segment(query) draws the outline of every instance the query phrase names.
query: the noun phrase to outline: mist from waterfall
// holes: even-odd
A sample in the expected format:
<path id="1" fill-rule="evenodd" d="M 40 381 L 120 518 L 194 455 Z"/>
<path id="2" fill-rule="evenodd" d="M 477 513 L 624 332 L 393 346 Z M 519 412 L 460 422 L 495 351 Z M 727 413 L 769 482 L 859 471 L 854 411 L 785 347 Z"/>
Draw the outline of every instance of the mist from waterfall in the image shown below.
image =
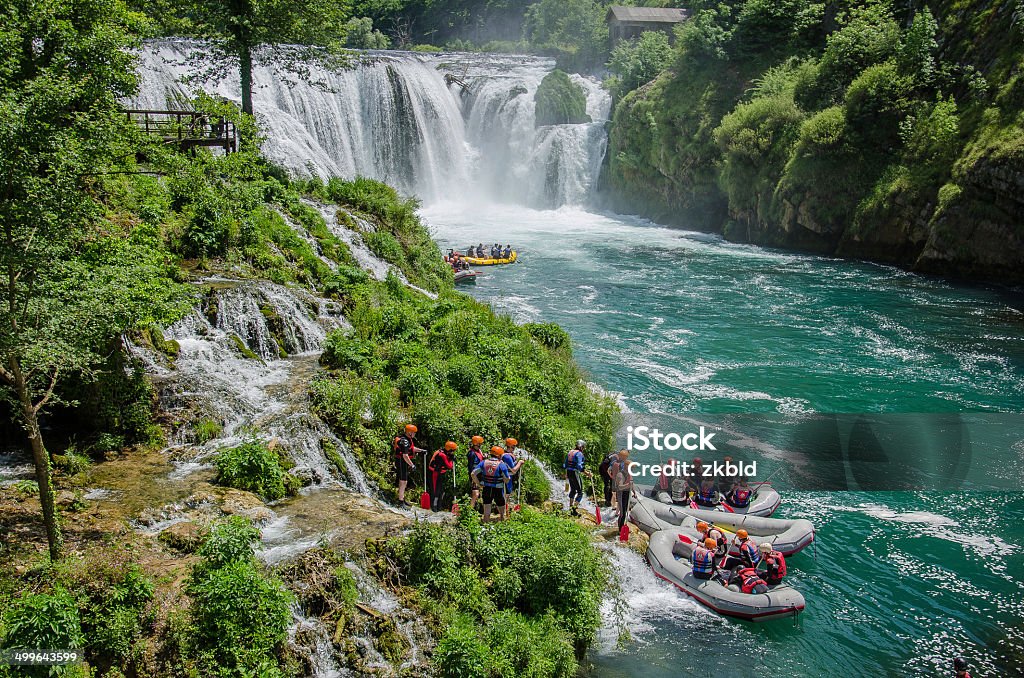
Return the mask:
<path id="1" fill-rule="evenodd" d="M 313 66 L 309 82 L 298 82 L 268 66 L 254 69 L 254 105 L 265 140 L 264 154 L 298 176 L 341 177 L 367 176 L 380 179 L 428 203 L 446 200 L 477 203 L 499 202 L 541 208 L 584 204 L 596 184 L 606 148 L 605 124 L 610 114 L 611 98 L 596 80 L 571 75 L 585 90 L 591 123 L 535 127 L 534 94 L 543 77 L 555 67 L 552 60 L 527 56 L 465 54 L 426 55 L 396 52 L 359 53 L 352 68 L 332 71 Z M 150 109 L 181 108 L 190 96 L 190 88 L 182 83 L 195 42 L 166 40 L 148 43 L 141 55 L 142 88 L 133 105 Z M 232 77 L 218 83 L 205 83 L 201 87 L 212 94 L 238 101 L 237 79 Z M 446 84 L 445 75 L 453 75 L 466 85 Z"/>

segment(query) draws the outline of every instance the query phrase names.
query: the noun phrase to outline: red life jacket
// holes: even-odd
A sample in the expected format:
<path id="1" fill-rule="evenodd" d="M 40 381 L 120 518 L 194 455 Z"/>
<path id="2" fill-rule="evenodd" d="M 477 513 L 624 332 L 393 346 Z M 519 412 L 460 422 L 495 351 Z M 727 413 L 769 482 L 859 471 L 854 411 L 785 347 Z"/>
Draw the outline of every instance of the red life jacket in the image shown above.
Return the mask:
<path id="1" fill-rule="evenodd" d="M 439 450 L 435 451 L 429 463 L 429 466 L 431 470 L 437 473 L 446 473 L 451 469 L 453 465 L 448 456 L 445 450 Z"/>
<path id="2" fill-rule="evenodd" d="M 710 528 L 707 532 L 705 538 L 712 538 L 717 542 L 718 548 L 720 548 L 727 545 L 727 540 L 723 533 L 716 528 Z"/>
<path id="3" fill-rule="evenodd" d="M 741 589 L 743 593 L 750 594 L 757 585 L 762 585 L 767 586 L 767 584 L 756 572 L 753 568 L 744 568 L 737 573 L 741 584 Z"/>
<path id="4" fill-rule="evenodd" d="M 768 566 L 766 574 L 766 581 L 770 584 L 774 585 L 780 583 L 787 573 L 787 567 L 785 559 L 781 552 L 773 550 L 763 559 Z M 775 564 L 774 569 L 772 565 L 773 560 Z M 775 576 L 773 576 L 773 568 L 775 572 Z"/>

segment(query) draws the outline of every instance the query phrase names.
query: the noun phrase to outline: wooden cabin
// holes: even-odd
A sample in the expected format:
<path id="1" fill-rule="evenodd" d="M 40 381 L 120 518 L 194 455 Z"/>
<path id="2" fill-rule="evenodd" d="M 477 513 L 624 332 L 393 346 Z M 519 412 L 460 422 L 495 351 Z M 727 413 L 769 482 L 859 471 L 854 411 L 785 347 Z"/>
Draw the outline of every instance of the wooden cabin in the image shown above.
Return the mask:
<path id="1" fill-rule="evenodd" d="M 656 30 L 666 32 L 671 38 L 673 29 L 676 25 L 688 19 L 689 15 L 687 10 L 678 8 L 639 7 L 629 6 L 610 6 L 606 16 L 611 40 L 613 44 L 624 39 L 632 39 L 640 36 L 643 32 Z"/>

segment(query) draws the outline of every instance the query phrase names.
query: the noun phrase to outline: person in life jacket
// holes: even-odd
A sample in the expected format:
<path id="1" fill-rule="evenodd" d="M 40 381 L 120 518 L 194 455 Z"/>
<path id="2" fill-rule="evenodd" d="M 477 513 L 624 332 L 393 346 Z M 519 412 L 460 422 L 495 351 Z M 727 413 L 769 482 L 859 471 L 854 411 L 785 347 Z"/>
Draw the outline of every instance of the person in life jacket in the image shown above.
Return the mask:
<path id="1" fill-rule="evenodd" d="M 715 541 L 715 547 L 716 555 L 722 556 L 726 554 L 728 550 L 728 542 L 722 531 L 714 527 L 703 521 L 699 521 L 696 526 L 702 540 L 711 539 Z"/>
<path id="2" fill-rule="evenodd" d="M 709 580 L 714 576 L 714 550 L 717 546 L 715 541 L 709 538 L 697 545 L 693 550 L 691 554 L 691 562 L 693 575 L 698 579 Z"/>
<path id="3" fill-rule="evenodd" d="M 505 494 L 506 484 L 511 476 L 510 468 L 501 460 L 503 449 L 494 445 L 491 450 L 491 455 L 480 463 L 472 473 L 471 477 L 477 482 L 482 483 L 483 487 L 482 499 L 483 503 L 483 522 L 489 522 L 491 517 L 491 507 L 493 503 L 499 507 L 498 520 L 502 520 L 504 516 L 502 509 L 506 504 Z"/>
<path id="4" fill-rule="evenodd" d="M 756 567 L 760 560 L 760 554 L 756 543 L 750 539 L 747 531 L 741 528 L 737 530 L 735 538 L 733 540 L 733 546 L 737 547 L 739 551 L 739 556 L 729 556 L 724 566 L 728 569 L 732 569 L 739 565 L 750 568 Z"/>
<path id="5" fill-rule="evenodd" d="M 761 556 L 760 564 L 764 564 L 766 568 L 764 578 L 770 587 L 780 584 L 787 573 L 787 568 L 785 559 L 782 553 L 773 549 L 771 545 L 765 542 L 760 544 L 758 548 Z"/>
<path id="6" fill-rule="evenodd" d="M 682 477 L 674 477 L 671 482 L 671 498 L 673 503 L 677 505 L 689 505 L 689 487 L 686 479 Z"/>
<path id="7" fill-rule="evenodd" d="M 726 497 L 732 490 L 736 484 L 738 477 L 735 473 L 731 474 L 728 471 L 730 463 L 735 467 L 735 463 L 731 456 L 725 456 L 722 461 L 722 473 L 717 478 L 717 487 L 720 494 Z"/>
<path id="8" fill-rule="evenodd" d="M 576 442 L 576 447 L 567 453 L 563 466 L 570 489 L 568 494 L 570 513 L 575 516 L 579 515 L 577 507 L 583 496 L 583 486 L 582 479 L 585 469 L 585 458 L 583 452 L 586 445 L 585 441 L 581 439 Z"/>
<path id="9" fill-rule="evenodd" d="M 618 509 L 618 527 L 621 532 L 628 516 L 631 496 L 634 489 L 634 481 L 633 476 L 630 472 L 629 451 L 621 448 L 617 455 L 617 460 L 611 465 L 610 470 L 613 480 L 613 489 Z"/>
<path id="10" fill-rule="evenodd" d="M 688 488 L 692 492 L 696 493 L 703 478 L 703 466 L 702 459 L 696 456 L 691 463 L 690 472 L 686 477 Z"/>
<path id="11" fill-rule="evenodd" d="M 694 499 L 697 504 L 704 507 L 713 507 L 717 505 L 718 501 L 718 497 L 716 484 L 714 478 L 703 478 L 699 484 Z"/>
<path id="12" fill-rule="evenodd" d="M 671 492 L 672 478 L 663 472 L 657 479 L 655 485 L 655 492 Z M 676 468 L 676 462 L 674 458 L 669 458 L 668 463 L 664 465 L 663 470 L 666 468 Z"/>
<path id="13" fill-rule="evenodd" d="M 768 592 L 768 584 L 759 576 L 754 568 L 748 567 L 738 570 L 736 580 L 742 592 L 746 594 L 759 594 Z"/>
<path id="14" fill-rule="evenodd" d="M 520 472 L 526 460 L 517 458 L 517 447 L 518 441 L 514 438 L 505 438 L 505 448 L 502 455 L 502 461 L 509 467 L 511 475 L 506 487 L 506 492 L 508 496 L 512 496 L 520 480 Z M 510 507 L 507 501 L 504 510 L 506 518 Z"/>
<path id="15" fill-rule="evenodd" d="M 415 446 L 415 437 L 418 431 L 417 426 L 408 423 L 404 428 L 404 433 L 394 438 L 393 445 L 398 491 L 398 505 L 408 505 L 405 499 L 410 470 L 415 469 L 415 465 L 411 457 L 417 453 L 425 453 L 426 451 Z"/>
<path id="16" fill-rule="evenodd" d="M 471 495 L 470 504 L 471 508 L 475 508 L 475 504 L 479 498 L 479 490 L 475 482 L 472 482 L 472 473 L 486 457 L 480 448 L 484 441 L 483 436 L 475 435 L 471 437 L 471 442 L 467 454 L 467 475 L 471 480 Z"/>
<path id="17" fill-rule="evenodd" d="M 431 509 L 436 512 L 442 510 L 446 504 L 447 492 L 451 486 L 449 473 L 453 471 L 454 465 L 452 456 L 459 446 L 453 441 L 447 441 L 444 447 L 435 451 L 428 462 L 428 467 L 431 473 L 429 491 L 431 499 Z"/>
<path id="18" fill-rule="evenodd" d="M 733 488 L 729 495 L 727 495 L 726 500 L 730 505 L 736 508 L 744 508 L 749 506 L 752 498 L 753 492 L 745 478 L 740 478 L 736 487 Z"/>
<path id="19" fill-rule="evenodd" d="M 613 480 L 610 471 L 610 467 L 617 459 L 617 452 L 609 452 L 599 466 L 599 474 L 602 479 L 604 496 L 604 506 L 611 506 L 613 493 Z"/>

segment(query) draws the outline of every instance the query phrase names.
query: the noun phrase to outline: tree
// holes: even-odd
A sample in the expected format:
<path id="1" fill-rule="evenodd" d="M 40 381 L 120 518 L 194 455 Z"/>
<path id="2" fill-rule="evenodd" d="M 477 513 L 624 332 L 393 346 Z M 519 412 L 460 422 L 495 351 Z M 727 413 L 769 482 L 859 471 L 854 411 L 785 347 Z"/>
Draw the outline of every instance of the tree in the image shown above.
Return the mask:
<path id="1" fill-rule="evenodd" d="M 0 205 L 0 281 L 3 291 L 0 313 L 0 396 L 9 400 L 31 446 L 50 557 L 60 558 L 62 538 L 51 481 L 50 462 L 39 422 L 47 407 L 60 400 L 59 385 L 67 375 L 87 376 L 103 360 L 112 336 L 138 320 L 141 308 L 146 316 L 162 304 L 149 305 L 153 279 L 163 276 L 159 266 L 136 244 L 110 237 L 108 229 L 99 229 L 100 206 L 93 194 L 105 169 L 123 157 L 135 158 L 118 100 L 133 93 L 136 83 L 133 52 L 140 16 L 129 12 L 121 0 L 13 0 L 0 9 Z"/>
<path id="2" fill-rule="evenodd" d="M 345 36 L 345 25 L 350 15 L 350 3 L 345 0 L 192 0 L 181 5 L 182 19 L 188 22 L 196 36 L 208 41 L 205 49 L 200 49 L 195 60 L 203 77 L 224 78 L 230 70 L 237 68 L 240 80 L 242 111 L 252 115 L 253 65 L 275 65 L 296 76 L 309 78 L 311 64 L 329 62 L 332 56 L 340 55 Z M 273 50 L 267 47 L 286 44 L 289 47 Z"/>
<path id="3" fill-rule="evenodd" d="M 642 34 L 638 39 L 620 41 L 613 49 L 607 66 L 616 76 L 610 87 L 618 98 L 654 79 L 671 61 L 673 52 L 667 35 L 660 31 L 649 31 Z"/>

